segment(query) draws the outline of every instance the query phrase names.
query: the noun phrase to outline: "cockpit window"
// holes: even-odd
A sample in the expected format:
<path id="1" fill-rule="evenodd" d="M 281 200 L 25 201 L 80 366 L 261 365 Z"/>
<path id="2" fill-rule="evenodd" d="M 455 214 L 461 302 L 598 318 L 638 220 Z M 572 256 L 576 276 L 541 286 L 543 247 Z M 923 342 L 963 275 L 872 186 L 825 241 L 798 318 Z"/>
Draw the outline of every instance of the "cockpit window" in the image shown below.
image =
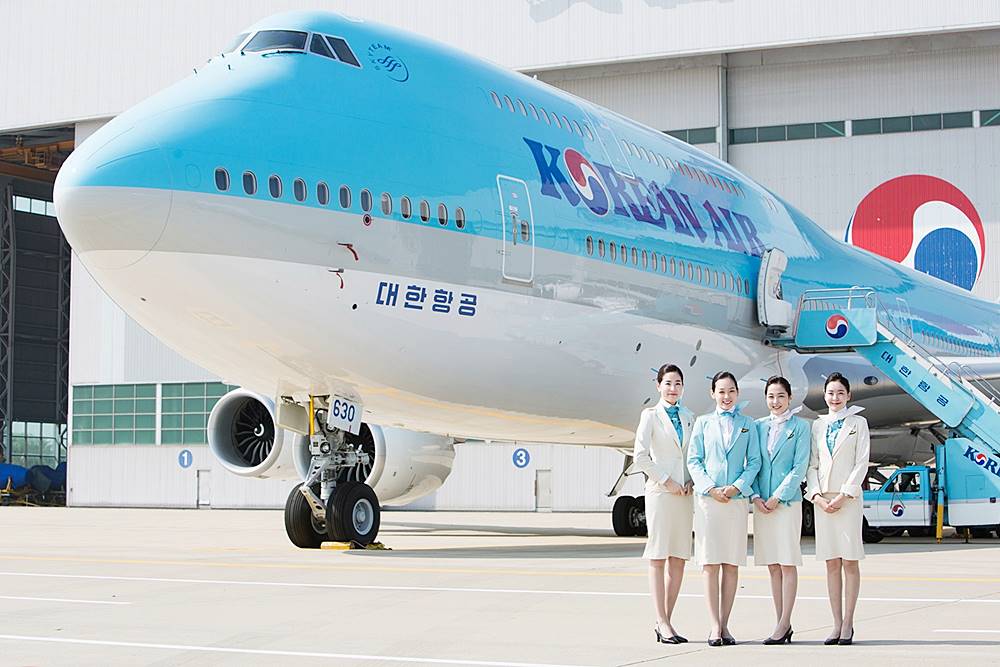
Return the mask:
<path id="1" fill-rule="evenodd" d="M 233 40 L 221 53 L 228 53 L 234 51 L 242 44 L 249 34 L 250 33 L 242 33 Z"/>
<path id="2" fill-rule="evenodd" d="M 361 66 L 350 47 L 344 39 L 338 37 L 326 36 L 329 42 L 338 59 L 350 65 L 357 67 Z"/>
<path id="3" fill-rule="evenodd" d="M 337 59 L 321 35 L 315 34 L 311 37 L 310 48 L 310 52 L 333 59 Z"/>
<path id="4" fill-rule="evenodd" d="M 307 32 L 273 30 L 258 32 L 243 49 L 244 52 L 258 52 L 267 50 L 284 49 L 304 50 L 306 42 Z"/>

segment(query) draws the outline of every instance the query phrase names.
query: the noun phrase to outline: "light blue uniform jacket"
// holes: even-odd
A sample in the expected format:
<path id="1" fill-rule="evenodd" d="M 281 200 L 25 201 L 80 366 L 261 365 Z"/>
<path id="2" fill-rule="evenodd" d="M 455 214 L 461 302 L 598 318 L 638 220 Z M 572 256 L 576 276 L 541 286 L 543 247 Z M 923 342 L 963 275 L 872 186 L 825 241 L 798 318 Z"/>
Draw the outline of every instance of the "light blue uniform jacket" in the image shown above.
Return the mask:
<path id="1" fill-rule="evenodd" d="M 755 425 L 757 429 L 761 463 L 760 471 L 753 483 L 753 497 L 759 496 L 766 501 L 773 497 L 784 503 L 800 502 L 802 498 L 801 485 L 805 479 L 811 451 L 811 428 L 808 421 L 793 415 L 788 421 L 781 425 L 781 432 L 773 453 L 768 453 L 768 444 L 770 428 L 770 418 L 766 417 L 757 421 Z"/>
<path id="2" fill-rule="evenodd" d="M 761 464 L 758 429 L 751 418 L 741 414 L 735 415 L 732 441 L 728 445 L 724 442 L 720 416 L 714 412 L 698 417 L 693 428 L 688 454 L 688 467 L 697 494 L 707 495 L 711 488 L 732 485 L 739 489 L 740 497 L 751 497 L 752 483 L 760 470 Z"/>

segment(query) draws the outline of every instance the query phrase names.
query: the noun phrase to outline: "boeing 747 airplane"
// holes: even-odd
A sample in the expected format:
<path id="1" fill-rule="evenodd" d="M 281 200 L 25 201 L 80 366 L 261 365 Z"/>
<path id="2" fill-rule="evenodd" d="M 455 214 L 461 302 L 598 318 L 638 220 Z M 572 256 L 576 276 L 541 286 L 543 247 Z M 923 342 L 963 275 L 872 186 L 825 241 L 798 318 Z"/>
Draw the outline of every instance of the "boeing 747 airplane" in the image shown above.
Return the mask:
<path id="1" fill-rule="evenodd" d="M 879 460 L 904 461 L 931 457 L 912 434 L 936 422 L 930 414 L 858 356 L 810 357 L 766 346 L 767 332 L 786 329 L 791 307 L 806 289 L 871 286 L 897 324 L 930 351 L 996 378 L 1000 369 L 1000 308 L 963 290 L 840 242 L 771 191 L 696 148 L 549 85 L 398 29 L 328 13 L 306 12 L 273 16 L 249 28 L 193 74 L 115 118 L 76 149 L 58 175 L 54 197 L 60 224 L 84 266 L 128 315 L 187 358 L 242 388 L 222 398 L 209 419 L 209 444 L 227 468 L 241 475 L 299 478 L 286 506 L 286 529 L 295 545 L 314 547 L 327 538 L 370 542 L 378 532 L 379 504 L 405 503 L 437 489 L 450 471 L 456 439 L 604 445 L 630 453 L 639 411 L 655 399 L 654 370 L 665 361 L 680 364 L 688 378 L 685 404 L 698 414 L 711 407 L 706 376 L 727 368 L 741 378 L 755 414 L 765 414 L 760 380 L 778 371 L 788 376 L 809 409 L 820 410 L 822 378 L 833 366 L 860 380 L 855 397 L 867 406 Z"/>

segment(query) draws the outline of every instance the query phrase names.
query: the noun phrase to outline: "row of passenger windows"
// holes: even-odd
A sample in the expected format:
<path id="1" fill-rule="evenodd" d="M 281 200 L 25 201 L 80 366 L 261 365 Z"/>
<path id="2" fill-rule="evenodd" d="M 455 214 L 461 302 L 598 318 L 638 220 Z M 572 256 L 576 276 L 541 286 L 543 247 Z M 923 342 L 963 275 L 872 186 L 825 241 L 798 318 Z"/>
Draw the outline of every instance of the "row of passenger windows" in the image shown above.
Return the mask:
<path id="1" fill-rule="evenodd" d="M 553 112 L 548 112 L 540 106 L 536 108 L 532 103 L 525 104 L 518 98 L 513 100 L 507 95 L 500 96 L 494 91 L 490 91 L 491 98 L 496 107 L 502 110 L 506 108 L 509 112 L 518 113 L 525 117 L 531 116 L 536 121 L 543 121 L 548 125 L 553 125 L 558 128 L 564 129 L 581 137 L 594 141 L 594 135 L 587 123 L 580 123 L 575 120 L 568 119 L 566 115 L 560 116 Z"/>
<path id="2" fill-rule="evenodd" d="M 295 178 L 292 184 L 292 195 L 297 202 L 306 202 L 309 197 L 309 189 L 306 182 L 300 178 Z M 253 196 L 257 194 L 258 186 L 256 173 L 246 170 L 242 175 L 242 187 L 245 194 Z M 220 192 L 228 192 L 231 186 L 229 171 L 219 166 L 215 171 L 215 185 Z M 273 199 L 280 199 L 283 194 L 283 182 L 280 176 L 272 174 L 268 178 L 268 192 Z M 327 183 L 320 181 L 315 186 L 315 200 L 322 206 L 326 206 L 330 203 L 331 193 Z M 414 214 L 414 204 L 408 196 L 402 196 L 399 201 L 399 211 L 403 219 L 410 220 Z M 388 216 L 394 212 L 394 202 L 391 193 L 383 192 L 380 196 L 379 206 L 383 215 Z M 338 192 L 338 201 L 341 208 L 350 209 L 352 201 L 352 191 L 347 185 L 341 185 Z M 370 190 L 362 189 L 359 194 L 359 202 L 363 212 L 370 213 L 374 206 L 373 196 Z M 426 200 L 420 200 L 417 205 L 417 215 L 422 222 L 429 222 L 432 217 L 431 204 Z M 436 218 L 440 225 L 445 226 L 450 222 L 448 207 L 443 203 L 438 203 L 436 211 Z M 457 207 L 454 212 L 455 226 L 459 229 L 464 229 L 466 225 L 466 213 L 462 207 Z"/>
<path id="3" fill-rule="evenodd" d="M 238 50 L 245 53 L 279 50 L 287 50 L 304 52 L 308 43 L 310 52 L 357 67 L 361 65 L 347 42 L 343 38 L 315 33 L 309 39 L 309 33 L 301 31 L 281 30 L 268 30 L 258 32 L 244 45 L 249 33 L 240 34 L 223 53 Z"/>
<path id="4" fill-rule="evenodd" d="M 644 269 L 655 271 L 708 286 L 731 291 L 737 294 L 750 296 L 750 282 L 734 274 L 705 267 L 671 257 L 624 244 L 598 239 L 596 245 L 593 237 L 589 235 L 586 239 L 586 251 L 589 256 L 594 256 L 596 250 L 597 256 L 625 265 L 640 266 Z"/>
<path id="5" fill-rule="evenodd" d="M 651 163 L 682 174 L 693 180 L 698 180 L 702 183 L 736 196 L 745 197 L 745 193 L 739 184 L 724 178 L 720 178 L 696 167 L 692 167 L 683 162 L 673 160 L 658 153 L 622 139 L 622 145 L 626 153 Z"/>

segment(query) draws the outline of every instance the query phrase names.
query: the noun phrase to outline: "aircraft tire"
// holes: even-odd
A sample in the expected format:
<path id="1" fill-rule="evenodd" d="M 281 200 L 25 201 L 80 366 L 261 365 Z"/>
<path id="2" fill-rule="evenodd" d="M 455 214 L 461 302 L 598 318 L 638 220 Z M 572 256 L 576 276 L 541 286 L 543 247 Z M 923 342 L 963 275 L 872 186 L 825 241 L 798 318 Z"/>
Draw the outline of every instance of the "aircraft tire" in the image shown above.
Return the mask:
<path id="1" fill-rule="evenodd" d="M 346 481 L 338 484 L 327 505 L 327 529 L 331 539 L 335 541 L 355 543 L 365 547 L 375 541 L 380 527 L 380 505 L 374 490 L 365 483 L 353 481 Z"/>
<path id="2" fill-rule="evenodd" d="M 318 532 L 313 520 L 311 508 L 299 490 L 301 484 L 296 484 L 291 491 L 285 503 L 284 518 L 286 533 L 292 543 L 299 548 L 310 549 L 315 549 L 320 547 L 322 543 L 327 537 L 325 533 Z"/>
<path id="3" fill-rule="evenodd" d="M 622 495 L 618 497 L 615 502 L 612 511 L 612 522 L 615 534 L 618 536 L 636 536 L 630 517 L 631 512 L 633 505 L 637 503 L 636 497 Z"/>
<path id="4" fill-rule="evenodd" d="M 879 530 L 870 528 L 867 519 L 863 519 L 862 532 L 862 539 L 864 543 L 877 543 L 883 541 L 884 535 Z"/>
<path id="5" fill-rule="evenodd" d="M 640 496 L 636 498 L 636 509 L 643 514 L 641 521 L 638 521 L 638 525 L 636 531 L 636 535 L 644 537 L 648 535 L 648 529 L 645 516 L 645 496 Z"/>

